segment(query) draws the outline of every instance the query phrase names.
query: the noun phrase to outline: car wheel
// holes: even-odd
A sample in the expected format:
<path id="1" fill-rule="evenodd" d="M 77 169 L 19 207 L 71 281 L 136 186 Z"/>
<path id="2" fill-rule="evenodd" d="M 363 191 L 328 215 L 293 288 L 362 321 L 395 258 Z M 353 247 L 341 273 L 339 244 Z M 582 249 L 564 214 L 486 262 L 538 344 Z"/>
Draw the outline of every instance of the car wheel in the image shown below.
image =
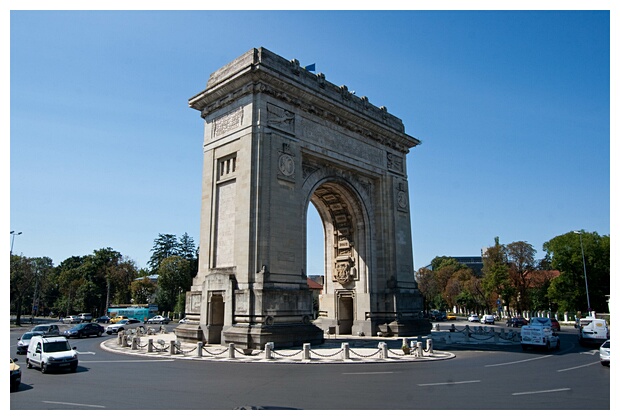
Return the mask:
<path id="1" fill-rule="evenodd" d="M 32 369 L 32 364 L 31 364 L 29 359 L 26 359 L 26 364 L 28 369 Z"/>
<path id="2" fill-rule="evenodd" d="M 560 341 L 558 338 L 555 349 L 558 350 L 560 349 Z"/>
<path id="3" fill-rule="evenodd" d="M 48 373 L 48 369 L 46 364 L 42 362 L 41 365 L 41 373 L 44 374 Z"/>
<path id="4" fill-rule="evenodd" d="M 83 338 L 82 337 L 82 333 L 80 332 L 78 332 L 77 337 L 79 339 Z"/>
<path id="5" fill-rule="evenodd" d="M 102 336 L 102 332 L 100 330 L 97 334 L 98 337 L 101 337 Z"/>

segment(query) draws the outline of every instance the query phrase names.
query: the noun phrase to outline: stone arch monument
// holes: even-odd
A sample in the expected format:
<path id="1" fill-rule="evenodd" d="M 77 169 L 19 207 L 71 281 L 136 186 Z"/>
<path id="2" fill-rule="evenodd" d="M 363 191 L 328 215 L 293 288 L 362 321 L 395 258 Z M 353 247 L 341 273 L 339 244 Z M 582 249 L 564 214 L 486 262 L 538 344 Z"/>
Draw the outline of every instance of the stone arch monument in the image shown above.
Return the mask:
<path id="1" fill-rule="evenodd" d="M 199 270 L 186 297 L 186 312 L 189 322 L 178 327 L 175 332 L 181 338 L 209 343 L 233 343 L 245 349 L 262 348 L 269 341 L 280 347 L 322 342 L 325 330 L 359 336 L 387 335 L 408 336 L 430 332 L 430 323 L 420 316 L 423 305 L 414 277 L 406 155 L 420 141 L 406 134 L 401 120 L 370 103 L 366 97 L 357 97 L 344 86 L 336 86 L 328 82 L 323 74 L 315 74 L 301 67 L 297 60 L 287 60 L 263 48 L 253 49 L 212 74 L 205 90 L 190 99 L 189 106 L 199 111 L 205 123 Z M 325 242 L 325 274 L 318 319 L 313 319 L 313 297 L 307 284 L 306 261 L 306 219 L 310 202 L 316 207 L 323 223 Z"/>

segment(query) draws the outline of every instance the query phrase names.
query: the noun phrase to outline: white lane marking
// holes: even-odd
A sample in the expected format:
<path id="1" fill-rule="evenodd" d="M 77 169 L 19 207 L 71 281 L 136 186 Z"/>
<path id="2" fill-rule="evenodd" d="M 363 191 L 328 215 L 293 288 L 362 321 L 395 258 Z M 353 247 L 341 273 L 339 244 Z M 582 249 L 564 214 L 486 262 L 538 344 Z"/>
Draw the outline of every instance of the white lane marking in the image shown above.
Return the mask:
<path id="1" fill-rule="evenodd" d="M 539 360 L 543 359 L 554 356 L 552 355 L 547 355 L 545 356 L 544 356 L 528 359 L 517 361 L 502 363 L 497 364 L 485 365 L 485 367 L 493 367 L 510 365 Z"/>
<path id="2" fill-rule="evenodd" d="M 82 362 L 86 364 L 95 363 L 151 363 L 168 362 L 172 362 L 176 360 L 172 359 L 163 359 L 161 360 L 112 360 L 108 361 L 102 360 L 88 360 L 80 361 L 82 364 Z"/>
<path id="3" fill-rule="evenodd" d="M 84 404 L 74 403 L 65 402 L 53 401 L 42 401 L 43 403 L 52 404 L 66 405 L 75 406 L 85 407 L 96 408 L 106 408 L 105 406 L 97 405 Z"/>
<path id="4" fill-rule="evenodd" d="M 477 383 L 482 382 L 479 380 L 472 380 L 468 381 L 448 382 L 437 383 L 419 384 L 416 385 L 421 386 L 434 386 L 451 385 L 464 384 Z"/>
<path id="5" fill-rule="evenodd" d="M 76 351 L 78 354 L 83 355 L 85 354 L 90 355 L 94 355 L 97 353 L 93 352 L 84 352 Z"/>
<path id="6" fill-rule="evenodd" d="M 581 368 L 599 364 L 600 363 L 598 360 L 597 362 L 593 362 L 588 364 L 577 366 L 569 368 L 557 370 L 557 372 L 563 372 Z"/>
<path id="7" fill-rule="evenodd" d="M 527 395 L 536 394 L 549 393 L 556 392 L 569 391 L 572 389 L 570 388 L 561 388 L 557 389 L 546 390 L 536 391 L 522 392 L 516 393 L 512 393 L 513 396 Z"/>
<path id="8" fill-rule="evenodd" d="M 344 375 L 367 375 L 384 374 L 394 374 L 394 372 L 353 372 L 351 373 L 341 373 Z"/>

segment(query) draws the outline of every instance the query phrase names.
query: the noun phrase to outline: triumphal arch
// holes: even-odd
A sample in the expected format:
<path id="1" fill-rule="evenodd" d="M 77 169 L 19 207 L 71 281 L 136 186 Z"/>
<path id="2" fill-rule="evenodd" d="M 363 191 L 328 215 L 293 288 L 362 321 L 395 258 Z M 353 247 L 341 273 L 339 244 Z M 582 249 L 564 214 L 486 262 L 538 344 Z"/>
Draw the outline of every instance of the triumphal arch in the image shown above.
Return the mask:
<path id="1" fill-rule="evenodd" d="M 263 48 L 250 51 L 210 75 L 206 89 L 189 100 L 189 106 L 197 110 L 205 121 L 199 270 L 186 297 L 186 312 L 189 322 L 175 329 L 178 337 L 209 343 L 234 343 L 241 348 L 256 349 L 271 341 L 280 347 L 323 342 L 325 330 L 341 335 L 367 336 L 380 335 L 407 336 L 429 332 L 431 324 L 421 317 L 422 301 L 414 277 L 406 155 L 419 141 L 405 133 L 402 121 L 387 112 L 386 108 L 373 106 L 366 97 L 358 97 L 345 86 L 337 86 L 327 81 L 323 73 L 315 74 L 300 66 L 298 60 L 287 60 Z M 313 296 L 307 282 L 306 261 L 307 212 L 311 203 L 318 211 L 324 228 L 325 272 L 317 320 L 313 309 Z"/>

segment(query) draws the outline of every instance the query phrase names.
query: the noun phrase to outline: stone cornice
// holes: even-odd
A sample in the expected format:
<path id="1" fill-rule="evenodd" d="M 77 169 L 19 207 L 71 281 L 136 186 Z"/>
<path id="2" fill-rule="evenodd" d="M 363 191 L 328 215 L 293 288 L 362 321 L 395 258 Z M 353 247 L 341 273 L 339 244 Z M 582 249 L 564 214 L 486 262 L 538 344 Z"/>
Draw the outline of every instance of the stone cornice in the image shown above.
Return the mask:
<path id="1" fill-rule="evenodd" d="M 401 120 L 387 112 L 385 107 L 379 108 L 369 103 L 366 97 L 359 98 L 348 91 L 346 86 L 338 87 L 326 81 L 323 74 L 316 75 L 300 67 L 297 60 L 287 61 L 263 48 L 250 51 L 212 74 L 205 90 L 189 99 L 189 106 L 200 111 L 204 117 L 236 101 L 245 95 L 263 93 L 309 113 L 332 122 L 362 136 L 376 141 L 402 153 L 407 153 L 409 149 L 418 145 L 420 141 L 404 133 L 404 127 Z"/>

